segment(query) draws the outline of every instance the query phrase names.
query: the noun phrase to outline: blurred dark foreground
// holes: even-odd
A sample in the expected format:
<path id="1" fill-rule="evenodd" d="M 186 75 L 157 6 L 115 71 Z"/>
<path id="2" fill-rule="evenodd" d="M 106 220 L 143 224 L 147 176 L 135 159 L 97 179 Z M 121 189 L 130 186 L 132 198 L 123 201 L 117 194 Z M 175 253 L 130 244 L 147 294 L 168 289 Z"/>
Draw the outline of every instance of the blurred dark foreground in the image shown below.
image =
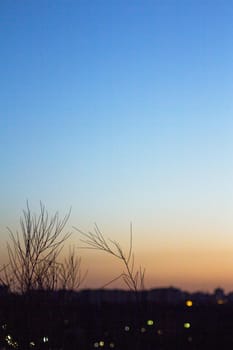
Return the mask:
<path id="1" fill-rule="evenodd" d="M 0 296 L 0 349 L 22 349 L 75 350 L 106 349 L 125 350 L 130 349 L 139 350 L 182 350 L 233 349 L 233 305 L 231 294 L 225 296 L 223 291 L 218 289 L 212 295 L 201 293 L 189 294 L 174 288 L 168 288 L 141 292 L 136 295 L 132 292 L 113 290 L 87 290 L 78 292 L 60 291 L 55 292 L 41 291 L 32 292 L 25 295 L 17 295 L 9 293 L 2 289 Z"/>

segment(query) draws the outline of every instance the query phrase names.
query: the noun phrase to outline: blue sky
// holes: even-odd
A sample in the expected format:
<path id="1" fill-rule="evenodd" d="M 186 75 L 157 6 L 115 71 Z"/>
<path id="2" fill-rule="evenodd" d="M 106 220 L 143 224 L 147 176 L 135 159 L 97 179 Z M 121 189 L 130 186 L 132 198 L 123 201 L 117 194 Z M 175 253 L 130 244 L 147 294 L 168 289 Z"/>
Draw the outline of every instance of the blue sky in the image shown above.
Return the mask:
<path id="1" fill-rule="evenodd" d="M 232 188 L 233 74 L 232 23 L 233 5 L 231 1 L 202 0 L 152 1 L 105 0 L 99 1 L 41 1 L 2 1 L 0 5 L 0 39 L 1 47 L 0 64 L 1 88 L 0 109 L 1 164 L 0 181 L 0 213 L 2 238 L 6 237 L 6 226 L 15 226 L 27 198 L 36 212 L 39 200 L 43 201 L 49 209 L 65 212 L 72 206 L 71 224 L 88 230 L 96 221 L 112 237 L 125 241 L 130 220 L 135 226 L 135 249 L 142 263 L 146 253 L 154 247 L 148 266 L 155 257 L 172 252 L 174 259 L 185 249 L 186 253 L 200 252 L 206 257 L 210 245 L 213 259 L 233 251 Z M 168 266 L 160 280 L 164 284 L 178 281 L 188 288 L 192 285 L 182 278 L 182 269 L 166 274 Z M 230 272 L 223 281 L 212 275 L 208 287 L 220 282 L 229 288 Z M 158 275 L 148 268 L 150 284 L 155 283 Z M 192 288 L 198 287 L 198 278 L 196 278 Z M 229 259 L 220 263 L 229 264 Z M 189 260 L 190 267 L 194 260 Z"/>

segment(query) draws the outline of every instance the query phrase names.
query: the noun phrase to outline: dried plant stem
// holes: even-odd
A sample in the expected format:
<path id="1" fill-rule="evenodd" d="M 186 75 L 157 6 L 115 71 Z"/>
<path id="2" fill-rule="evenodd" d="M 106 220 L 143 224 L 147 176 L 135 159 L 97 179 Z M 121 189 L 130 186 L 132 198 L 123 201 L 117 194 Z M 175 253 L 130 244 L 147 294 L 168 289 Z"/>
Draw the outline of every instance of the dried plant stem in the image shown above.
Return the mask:
<path id="1" fill-rule="evenodd" d="M 124 270 L 121 274 L 104 285 L 104 287 L 108 286 L 115 281 L 121 278 L 130 290 L 137 292 L 140 289 L 144 289 L 145 270 L 140 267 L 137 271 L 135 268 L 135 265 L 133 249 L 133 242 L 132 223 L 130 226 L 130 239 L 128 252 L 126 254 L 125 252 L 117 241 L 111 239 L 107 240 L 102 233 L 97 225 L 95 223 L 94 228 L 94 232 L 84 232 L 77 228 L 75 228 L 82 236 L 81 240 L 84 244 L 83 249 L 93 249 L 105 252 L 113 256 L 114 256 L 122 262 Z"/>

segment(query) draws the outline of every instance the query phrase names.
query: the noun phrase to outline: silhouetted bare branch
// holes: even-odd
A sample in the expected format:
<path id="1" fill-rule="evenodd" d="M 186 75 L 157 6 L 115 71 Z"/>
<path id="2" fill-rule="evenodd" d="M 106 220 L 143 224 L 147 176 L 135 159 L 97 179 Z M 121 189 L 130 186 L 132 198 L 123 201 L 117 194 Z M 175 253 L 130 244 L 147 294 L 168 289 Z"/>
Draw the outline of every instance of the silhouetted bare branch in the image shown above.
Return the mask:
<path id="1" fill-rule="evenodd" d="M 78 257 L 75 252 L 75 248 L 73 246 L 73 248 L 69 250 L 69 254 L 67 258 L 65 258 L 64 262 L 60 264 L 59 269 L 59 285 L 64 289 L 73 290 L 78 289 L 85 279 L 87 274 L 87 270 L 83 275 L 81 268 L 81 257 Z"/>
<path id="2" fill-rule="evenodd" d="M 94 232 L 84 232 L 79 229 L 74 227 L 82 236 L 81 241 L 85 244 L 80 248 L 89 249 L 94 249 L 105 252 L 109 254 L 114 256 L 122 262 L 124 269 L 124 271 L 115 278 L 110 281 L 103 286 L 105 287 L 109 285 L 115 281 L 121 278 L 130 290 L 137 291 L 144 288 L 145 273 L 145 269 L 140 268 L 136 271 L 134 263 L 133 243 L 133 239 L 132 224 L 130 226 L 130 237 L 129 248 L 127 252 L 124 251 L 118 241 L 108 239 L 107 241 L 97 225 L 95 223 L 94 228 Z"/>

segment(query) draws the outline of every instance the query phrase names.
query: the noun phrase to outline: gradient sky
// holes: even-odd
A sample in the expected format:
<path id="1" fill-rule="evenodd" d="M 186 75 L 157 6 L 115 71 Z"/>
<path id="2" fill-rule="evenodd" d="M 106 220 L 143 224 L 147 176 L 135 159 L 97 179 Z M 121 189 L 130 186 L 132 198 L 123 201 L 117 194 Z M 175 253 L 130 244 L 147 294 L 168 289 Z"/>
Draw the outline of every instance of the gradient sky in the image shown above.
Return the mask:
<path id="1" fill-rule="evenodd" d="M 117 240 L 127 247 L 130 221 L 133 225 L 136 262 L 146 267 L 147 274 L 146 283 L 147 288 L 172 285 L 189 290 L 210 290 L 221 285 L 226 290 L 233 290 L 233 136 L 233 2 L 226 0 L 60 0 L 19 1 L 0 1 L 0 143 L 1 170 L 0 175 L 0 222 L 2 255 L 0 260 L 4 260 L 4 249 L 7 236 L 6 225 L 15 229 L 20 215 L 28 198 L 33 211 L 38 211 L 40 199 L 51 212 L 58 210 L 63 216 L 72 205 L 72 214 L 67 228 L 71 230 L 73 225 L 83 230 L 91 230 L 95 221 L 106 236 Z M 122 269 L 113 259 L 94 252 L 82 250 L 83 267 L 90 271 L 85 286 L 98 288 Z M 74 232 L 72 242 L 80 246 L 78 234 Z"/>

